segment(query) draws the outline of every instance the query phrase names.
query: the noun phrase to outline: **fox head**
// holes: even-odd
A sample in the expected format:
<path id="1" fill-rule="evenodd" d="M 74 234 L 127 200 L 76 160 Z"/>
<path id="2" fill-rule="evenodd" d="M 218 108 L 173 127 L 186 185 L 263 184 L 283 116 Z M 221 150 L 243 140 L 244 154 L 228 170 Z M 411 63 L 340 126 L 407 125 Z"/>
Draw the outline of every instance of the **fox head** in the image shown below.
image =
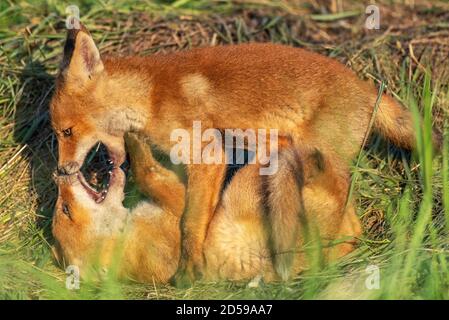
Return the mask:
<path id="1" fill-rule="evenodd" d="M 107 246 L 113 243 L 124 227 L 127 219 L 128 211 L 123 205 L 125 176 L 120 168 L 116 168 L 111 173 L 109 190 L 106 195 L 96 191 L 87 183 L 81 173 L 57 177 L 58 189 L 58 197 L 53 218 L 52 230 L 55 240 L 54 253 L 61 264 L 78 266 L 82 270 L 91 261 L 85 261 L 93 257 L 101 261 L 109 257 L 102 257 L 108 253 Z M 99 203 L 97 200 L 101 197 L 105 199 Z"/>
<path id="2" fill-rule="evenodd" d="M 123 104 L 123 93 L 117 92 L 117 88 L 120 84 L 111 80 L 96 46 L 91 36 L 85 27 L 81 25 L 80 29 L 69 29 L 64 49 L 64 54 L 56 84 L 56 90 L 51 101 L 50 110 L 52 126 L 57 136 L 59 152 L 58 168 L 61 174 L 72 174 L 79 170 L 89 150 L 99 141 L 105 144 L 108 149 L 112 161 L 119 166 L 124 160 L 125 154 L 123 137 L 124 131 L 128 128 L 123 128 L 118 119 L 114 125 L 114 119 L 121 118 L 115 113 L 120 111 L 119 107 Z"/>

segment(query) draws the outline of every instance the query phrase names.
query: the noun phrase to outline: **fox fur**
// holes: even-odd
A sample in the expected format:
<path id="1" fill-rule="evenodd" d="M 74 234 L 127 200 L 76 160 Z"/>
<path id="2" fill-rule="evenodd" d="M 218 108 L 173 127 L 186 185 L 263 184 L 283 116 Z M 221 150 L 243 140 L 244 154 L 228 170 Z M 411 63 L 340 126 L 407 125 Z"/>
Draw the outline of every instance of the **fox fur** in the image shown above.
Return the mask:
<path id="1" fill-rule="evenodd" d="M 88 151 L 96 142 L 102 141 L 107 147 L 115 164 L 123 162 L 125 156 L 123 136 L 127 132 L 135 132 L 148 137 L 162 151 L 168 153 L 175 142 L 170 141 L 170 132 L 179 128 L 191 130 L 193 121 L 201 121 L 203 130 L 210 128 L 278 129 L 280 135 L 291 137 L 293 144 L 300 154 L 301 145 L 307 145 L 319 150 L 325 157 L 347 165 L 359 151 L 368 132 L 370 120 L 374 116 L 374 129 L 402 148 L 412 149 L 416 143 L 411 113 L 388 95 L 383 94 L 376 115 L 374 109 L 378 92 L 373 84 L 361 80 L 350 70 L 336 60 L 298 48 L 268 43 L 258 43 L 201 48 L 168 54 L 157 54 L 146 57 L 102 57 L 88 31 L 83 26 L 78 30 L 69 30 L 64 51 L 64 57 L 50 109 L 53 128 L 58 137 L 59 153 L 58 167 L 61 173 L 70 175 L 79 170 Z M 208 228 L 214 218 L 226 169 L 225 164 L 190 164 L 186 166 L 188 177 L 184 212 L 181 221 L 182 236 L 179 269 L 174 279 L 177 284 L 189 283 L 202 274 L 204 246 Z M 288 252 L 298 232 L 299 224 L 289 224 L 299 219 L 276 211 L 279 201 L 271 196 L 267 206 L 270 210 L 271 222 L 276 229 L 272 233 L 275 252 Z M 276 262 L 278 270 L 288 274 L 291 256 L 287 255 Z M 335 177 L 347 177 L 347 169 L 342 165 L 337 165 Z M 336 194 L 341 188 L 337 184 L 331 193 Z"/>

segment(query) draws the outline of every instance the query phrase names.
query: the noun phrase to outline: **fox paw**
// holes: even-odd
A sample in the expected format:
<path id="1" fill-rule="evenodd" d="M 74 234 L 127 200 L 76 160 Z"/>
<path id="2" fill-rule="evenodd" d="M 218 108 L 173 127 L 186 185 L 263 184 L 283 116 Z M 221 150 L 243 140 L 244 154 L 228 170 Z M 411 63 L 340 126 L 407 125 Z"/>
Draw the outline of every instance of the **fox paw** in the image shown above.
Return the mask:
<path id="1" fill-rule="evenodd" d="M 195 281 L 200 279 L 203 277 L 202 266 L 190 263 L 191 264 L 187 264 L 184 268 L 179 268 L 178 270 L 171 280 L 172 285 L 173 285 L 178 288 L 187 288 L 192 287 Z"/>

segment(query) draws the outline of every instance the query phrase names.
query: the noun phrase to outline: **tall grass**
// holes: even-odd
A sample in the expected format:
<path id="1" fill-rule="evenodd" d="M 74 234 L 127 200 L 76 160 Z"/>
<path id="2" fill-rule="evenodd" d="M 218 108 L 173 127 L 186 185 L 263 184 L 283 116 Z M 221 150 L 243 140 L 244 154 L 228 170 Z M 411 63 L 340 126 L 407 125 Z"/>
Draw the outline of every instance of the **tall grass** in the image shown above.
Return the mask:
<path id="1" fill-rule="evenodd" d="M 379 294 L 383 298 L 404 298 L 411 297 L 418 289 L 421 293 L 431 293 L 436 298 L 447 298 L 447 287 L 448 283 L 446 263 L 447 255 L 443 250 L 448 241 L 443 237 L 437 237 L 445 233 L 445 225 L 432 218 L 433 196 L 434 198 L 433 177 L 434 172 L 433 164 L 432 126 L 431 115 L 435 94 L 431 89 L 431 80 L 430 72 L 425 72 L 424 83 L 421 102 L 424 113 L 423 120 L 413 97 L 409 100 L 414 119 L 417 136 L 417 155 L 420 166 L 420 180 L 423 191 L 423 196 L 420 203 L 413 203 L 411 199 L 413 191 L 413 185 L 407 185 L 405 194 L 399 202 L 399 212 L 398 219 L 392 219 L 392 227 L 396 232 L 396 239 L 390 266 L 387 270 L 386 282 L 388 290 Z M 414 211 L 412 206 L 416 206 L 418 211 L 416 217 L 410 214 Z M 435 292 L 434 288 L 438 288 L 440 292 Z M 443 185 L 449 181 L 443 180 Z M 442 161 L 447 161 L 446 156 Z"/>

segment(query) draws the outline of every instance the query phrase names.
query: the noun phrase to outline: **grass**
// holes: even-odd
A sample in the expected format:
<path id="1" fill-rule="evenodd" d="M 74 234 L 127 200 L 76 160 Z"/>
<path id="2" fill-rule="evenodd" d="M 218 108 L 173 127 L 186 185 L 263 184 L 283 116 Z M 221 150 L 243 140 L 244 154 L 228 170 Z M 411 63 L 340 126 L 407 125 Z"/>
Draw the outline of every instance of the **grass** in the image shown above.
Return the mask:
<path id="1" fill-rule="evenodd" d="M 412 7 L 405 1 L 381 1 L 381 30 L 364 30 L 364 6 L 358 1 L 333 1 L 336 7 L 320 5 L 315 1 L 252 1 L 248 3 L 223 1 L 144 1 L 137 4 L 131 1 L 72 1 L 79 5 L 82 20 L 90 29 L 103 54 L 152 54 L 208 45 L 254 41 L 269 41 L 304 47 L 335 58 L 345 63 L 361 76 L 382 83 L 411 109 L 417 121 L 418 151 L 412 155 L 397 149 L 378 137 L 371 137 L 353 168 L 353 194 L 365 231 L 357 250 L 333 265 L 314 268 L 285 284 L 265 284 L 257 288 L 248 288 L 245 283 L 199 283 L 189 290 L 178 290 L 169 286 L 116 282 L 113 277 L 98 281 L 83 281 L 80 290 L 70 291 L 65 288 L 66 274 L 55 265 L 50 248 L 52 240 L 50 230 L 56 188 L 51 178 L 56 162 L 56 142 L 49 126 L 47 110 L 60 57 L 64 35 L 65 4 L 55 1 L 3 1 L 0 5 L 0 286 L 0 299 L 88 299 L 111 298 L 141 299 L 262 298 L 285 299 L 350 298 L 397 299 L 449 299 L 449 251 L 448 242 L 449 220 L 449 137 L 446 133 L 442 156 L 433 157 L 429 141 L 431 125 L 446 131 L 449 108 L 449 67 L 446 61 L 449 49 L 448 3 L 443 1 L 419 1 Z M 365 282 L 374 279 L 379 269 L 380 288 L 371 290 L 366 289 Z"/>

